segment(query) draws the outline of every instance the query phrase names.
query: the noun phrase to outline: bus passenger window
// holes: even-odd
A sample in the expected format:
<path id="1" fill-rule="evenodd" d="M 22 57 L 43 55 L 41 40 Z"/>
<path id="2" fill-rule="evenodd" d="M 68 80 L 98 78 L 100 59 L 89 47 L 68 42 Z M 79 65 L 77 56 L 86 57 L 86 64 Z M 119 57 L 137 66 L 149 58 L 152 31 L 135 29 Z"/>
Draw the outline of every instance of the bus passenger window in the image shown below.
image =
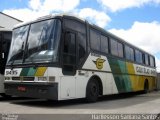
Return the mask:
<path id="1" fill-rule="evenodd" d="M 76 35 L 75 33 L 67 32 L 66 31 L 64 43 L 63 56 L 63 74 L 73 75 L 75 74 L 76 58 Z"/>
<path id="2" fill-rule="evenodd" d="M 123 45 L 115 40 L 114 39 L 110 39 L 111 41 L 111 54 L 119 57 L 123 57 L 124 56 L 123 51 Z"/>
<path id="3" fill-rule="evenodd" d="M 151 55 L 150 57 L 150 66 L 153 67 L 155 66 L 154 59 Z"/>
<path id="4" fill-rule="evenodd" d="M 149 65 L 149 61 L 148 56 L 149 55 L 145 54 L 145 64 L 148 65 Z"/>
<path id="5" fill-rule="evenodd" d="M 135 50 L 135 54 L 136 62 L 141 63 L 143 62 L 142 58 L 142 54 L 139 50 Z"/>
<path id="6" fill-rule="evenodd" d="M 91 48 L 94 50 L 100 51 L 100 33 L 99 35 L 98 31 L 91 29 L 90 30 L 90 40 Z"/>
<path id="7" fill-rule="evenodd" d="M 134 52 L 133 48 L 129 47 L 130 46 L 125 45 L 125 55 L 127 60 L 135 61 L 134 60 Z"/>
<path id="8" fill-rule="evenodd" d="M 123 57 L 124 56 L 123 51 L 123 45 L 120 43 L 118 43 L 118 55 L 119 57 Z"/>
<path id="9" fill-rule="evenodd" d="M 69 33 L 67 33 L 65 39 L 66 37 L 64 44 L 64 52 L 67 53 L 75 55 L 75 34 Z"/>
<path id="10" fill-rule="evenodd" d="M 118 56 L 117 46 L 117 42 L 115 40 L 111 39 L 110 38 L 111 42 L 111 54 L 117 56 Z"/>
<path id="11" fill-rule="evenodd" d="M 85 34 L 78 32 L 78 42 L 79 40 L 78 45 L 79 59 L 80 63 L 82 61 L 85 55 L 86 51 L 86 34 Z"/>
<path id="12" fill-rule="evenodd" d="M 101 52 L 106 53 L 108 53 L 108 38 L 102 35 L 101 36 Z"/>

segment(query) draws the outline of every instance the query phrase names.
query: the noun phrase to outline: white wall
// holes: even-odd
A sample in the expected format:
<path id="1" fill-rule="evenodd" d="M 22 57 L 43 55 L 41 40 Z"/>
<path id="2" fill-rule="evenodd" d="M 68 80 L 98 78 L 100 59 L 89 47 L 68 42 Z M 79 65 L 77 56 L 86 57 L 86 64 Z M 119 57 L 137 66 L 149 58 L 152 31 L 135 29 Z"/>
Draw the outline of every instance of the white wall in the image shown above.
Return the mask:
<path id="1" fill-rule="evenodd" d="M 19 23 L 21 22 L 17 20 L 4 14 L 0 13 L 0 26 L 5 28 L 0 28 L 0 30 L 4 30 L 2 29 L 8 30 L 12 30 L 14 25 L 18 24 Z"/>

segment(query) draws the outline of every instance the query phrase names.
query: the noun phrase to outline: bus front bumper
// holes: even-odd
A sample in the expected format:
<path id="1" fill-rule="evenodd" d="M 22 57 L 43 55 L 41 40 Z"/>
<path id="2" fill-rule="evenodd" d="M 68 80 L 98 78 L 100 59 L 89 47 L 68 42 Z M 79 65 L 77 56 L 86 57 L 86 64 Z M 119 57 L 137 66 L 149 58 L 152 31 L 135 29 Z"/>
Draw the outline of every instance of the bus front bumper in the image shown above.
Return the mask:
<path id="1" fill-rule="evenodd" d="M 5 92 L 7 95 L 11 95 L 16 96 L 23 97 L 40 98 L 54 100 L 58 100 L 58 83 L 32 83 L 16 82 L 6 82 L 4 83 L 5 87 Z"/>

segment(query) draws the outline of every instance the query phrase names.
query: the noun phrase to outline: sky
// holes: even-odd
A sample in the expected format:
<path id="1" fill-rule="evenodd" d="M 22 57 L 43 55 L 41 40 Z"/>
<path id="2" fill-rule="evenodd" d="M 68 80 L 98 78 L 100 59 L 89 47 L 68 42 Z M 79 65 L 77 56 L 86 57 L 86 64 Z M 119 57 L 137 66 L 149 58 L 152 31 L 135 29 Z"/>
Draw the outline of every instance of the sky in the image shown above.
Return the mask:
<path id="1" fill-rule="evenodd" d="M 97 25 L 114 34 L 134 45 L 156 56 L 156 61 L 157 71 L 160 72 L 160 0 L 4 0 L 0 0 L 0 11 L 23 21 L 28 21 L 44 15 L 62 13 L 71 13 L 88 20 L 90 22 Z"/>

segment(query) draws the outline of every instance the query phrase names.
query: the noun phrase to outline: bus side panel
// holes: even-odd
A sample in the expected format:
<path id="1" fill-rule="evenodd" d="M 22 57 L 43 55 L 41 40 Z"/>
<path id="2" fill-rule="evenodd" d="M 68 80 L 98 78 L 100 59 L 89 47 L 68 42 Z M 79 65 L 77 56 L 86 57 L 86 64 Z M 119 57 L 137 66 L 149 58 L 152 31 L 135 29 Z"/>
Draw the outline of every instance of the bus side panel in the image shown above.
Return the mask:
<path id="1" fill-rule="evenodd" d="M 86 69 L 87 72 L 88 70 L 88 75 L 89 77 L 84 79 L 87 80 L 83 83 L 88 83 L 88 80 L 93 76 L 98 76 L 101 80 L 103 88 L 103 95 L 112 94 L 117 94 L 118 92 L 116 83 L 114 79 L 114 77 L 111 70 L 110 64 L 106 56 L 101 56 L 97 57 L 97 55 L 93 53 L 91 53 L 88 57 L 84 65 L 83 65 L 82 69 Z M 123 69 L 123 68 L 124 67 L 120 68 Z"/>
<path id="2" fill-rule="evenodd" d="M 143 66 L 141 65 L 137 65 L 133 63 L 129 62 L 126 62 L 116 58 L 108 58 L 109 63 L 111 70 L 113 74 L 114 80 L 115 82 L 119 93 L 127 92 L 138 91 L 144 90 L 144 86 L 145 80 L 148 80 L 149 85 L 149 89 L 151 90 L 155 89 L 156 84 L 155 77 L 155 69 L 148 67 Z"/>
<path id="3" fill-rule="evenodd" d="M 103 89 L 103 95 L 113 94 L 117 94 L 118 92 L 118 90 L 116 84 L 114 80 L 113 74 L 111 73 L 102 73 L 105 74 L 101 77 L 102 81 L 106 82 L 105 83 L 105 87 Z"/>
<path id="4" fill-rule="evenodd" d="M 128 74 L 126 67 L 126 65 L 125 61 L 120 60 L 118 59 L 112 58 L 108 58 L 109 64 L 111 68 L 113 76 L 114 76 L 114 80 L 115 82 L 119 93 L 130 92 L 132 91 L 132 89 L 130 77 Z"/>

